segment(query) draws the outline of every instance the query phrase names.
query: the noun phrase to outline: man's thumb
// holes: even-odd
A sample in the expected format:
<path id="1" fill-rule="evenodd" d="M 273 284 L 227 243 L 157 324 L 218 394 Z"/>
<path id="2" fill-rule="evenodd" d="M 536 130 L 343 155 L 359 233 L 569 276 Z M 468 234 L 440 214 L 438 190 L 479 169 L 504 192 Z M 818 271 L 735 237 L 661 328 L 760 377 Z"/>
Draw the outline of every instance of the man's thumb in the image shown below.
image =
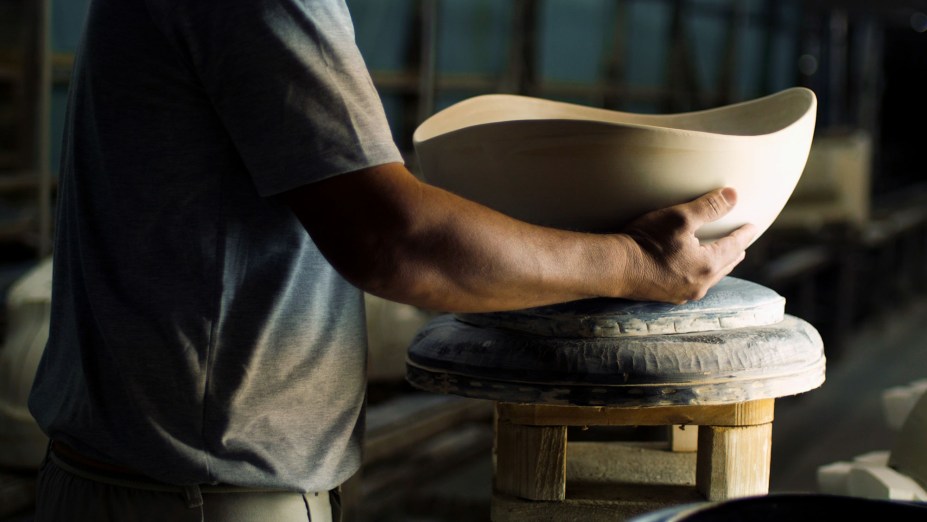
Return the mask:
<path id="1" fill-rule="evenodd" d="M 737 200 L 737 195 L 735 190 L 730 187 L 726 187 L 708 193 L 692 202 L 691 204 L 693 223 L 696 227 L 700 226 L 705 223 L 717 220 L 727 214 L 734 206 Z"/>

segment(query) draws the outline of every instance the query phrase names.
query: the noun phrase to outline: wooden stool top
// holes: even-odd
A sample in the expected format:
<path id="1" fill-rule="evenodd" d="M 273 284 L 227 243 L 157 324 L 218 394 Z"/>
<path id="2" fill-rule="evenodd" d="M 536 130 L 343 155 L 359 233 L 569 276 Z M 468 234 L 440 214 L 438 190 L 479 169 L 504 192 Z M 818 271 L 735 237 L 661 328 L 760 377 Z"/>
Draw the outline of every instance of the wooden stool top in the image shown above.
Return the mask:
<path id="1" fill-rule="evenodd" d="M 803 320 L 787 315 L 775 322 L 776 309 L 782 307 L 781 297 L 770 291 L 735 292 L 735 288 L 762 287 L 730 278 L 701 301 L 680 306 L 623 302 L 611 316 L 604 311 L 617 304 L 598 300 L 503 314 L 444 315 L 430 322 L 414 340 L 407 358 L 407 380 L 424 390 L 506 402 L 587 406 L 646 407 L 735 403 L 797 394 L 817 387 L 823 382 L 825 362 L 822 342 L 816 330 Z M 677 325 L 692 325 L 694 330 L 686 333 L 662 333 L 622 332 L 622 326 L 636 322 L 653 325 L 674 325 L 673 330 L 687 330 Z M 550 310 L 563 310 L 563 314 L 553 314 L 548 333 L 540 326 Z M 582 335 L 605 330 L 612 335 Z M 605 328 L 610 316 L 617 328 Z M 599 313 L 589 313 L 589 308 L 598 306 Z M 628 310 L 640 310 L 639 317 Z M 703 329 L 713 322 L 715 329 Z M 666 322 L 660 317 L 675 317 Z"/>

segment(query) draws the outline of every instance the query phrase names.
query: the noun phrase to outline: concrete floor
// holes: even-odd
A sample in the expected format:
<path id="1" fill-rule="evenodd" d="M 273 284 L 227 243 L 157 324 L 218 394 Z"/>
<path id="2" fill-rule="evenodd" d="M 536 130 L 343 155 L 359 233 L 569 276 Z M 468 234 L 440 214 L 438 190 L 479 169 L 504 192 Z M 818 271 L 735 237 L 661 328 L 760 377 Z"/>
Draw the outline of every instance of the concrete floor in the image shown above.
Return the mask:
<path id="1" fill-rule="evenodd" d="M 829 361 L 826 382 L 821 388 L 802 395 L 777 400 L 774 426 L 771 479 L 771 491 L 815 491 L 815 472 L 818 466 L 853 457 L 870 451 L 891 449 L 895 434 L 885 424 L 880 396 L 883 390 L 927 377 L 927 300 L 918 300 L 896 311 L 892 315 L 865 325 L 855 333 L 844 354 L 837 361 Z"/>
<path id="2" fill-rule="evenodd" d="M 770 491 L 775 492 L 814 492 L 816 488 L 815 473 L 818 466 L 853 457 L 870 451 L 891 449 L 894 433 L 886 427 L 881 407 L 881 392 L 887 388 L 927 377 L 927 299 L 920 299 L 897 309 L 890 315 L 859 326 L 839 359 L 828 360 L 827 382 L 819 389 L 797 396 L 777 400 L 774 426 Z M 485 457 L 475 459 L 435 480 L 429 480 L 414 492 L 409 503 L 373 520 L 388 522 L 435 522 L 488 520 L 491 477 L 491 465 L 488 452 Z M 27 513 L 0 522 L 27 522 L 32 519 Z"/>

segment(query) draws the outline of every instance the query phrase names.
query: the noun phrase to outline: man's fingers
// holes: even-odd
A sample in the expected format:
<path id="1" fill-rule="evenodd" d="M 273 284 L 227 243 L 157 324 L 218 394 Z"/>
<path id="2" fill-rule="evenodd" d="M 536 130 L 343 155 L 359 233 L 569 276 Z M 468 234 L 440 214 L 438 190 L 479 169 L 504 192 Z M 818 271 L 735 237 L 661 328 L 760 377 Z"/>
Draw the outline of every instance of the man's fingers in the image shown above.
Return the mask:
<path id="1" fill-rule="evenodd" d="M 705 246 L 713 250 L 712 255 L 725 264 L 737 259 L 738 263 L 743 257 L 744 251 L 750 244 L 756 236 L 757 228 L 751 224 L 745 224 L 726 236 Z"/>
<path id="2" fill-rule="evenodd" d="M 737 257 L 720 272 L 716 282 L 721 280 L 724 277 L 731 273 L 737 265 L 745 259 L 745 252 L 742 251 Z"/>
<path id="3" fill-rule="evenodd" d="M 709 289 L 714 286 L 722 279 L 731 273 L 735 269 L 737 265 L 745 259 L 746 254 L 744 250 L 741 250 L 736 253 L 734 258 L 729 260 L 725 259 L 721 262 L 728 261 L 720 270 L 715 273 L 709 283 L 708 287 Z"/>
<path id="4" fill-rule="evenodd" d="M 726 187 L 708 193 L 688 203 L 681 205 L 688 218 L 688 224 L 691 230 L 696 230 L 704 224 L 719 219 L 725 215 L 733 208 L 736 203 L 737 199 L 736 191 L 732 188 Z"/>
<path id="5" fill-rule="evenodd" d="M 739 256 L 735 258 L 732 262 L 726 265 L 725 267 L 715 274 L 710 283 L 709 288 L 714 286 L 733 271 L 739 263 L 745 259 L 745 253 L 741 252 Z"/>

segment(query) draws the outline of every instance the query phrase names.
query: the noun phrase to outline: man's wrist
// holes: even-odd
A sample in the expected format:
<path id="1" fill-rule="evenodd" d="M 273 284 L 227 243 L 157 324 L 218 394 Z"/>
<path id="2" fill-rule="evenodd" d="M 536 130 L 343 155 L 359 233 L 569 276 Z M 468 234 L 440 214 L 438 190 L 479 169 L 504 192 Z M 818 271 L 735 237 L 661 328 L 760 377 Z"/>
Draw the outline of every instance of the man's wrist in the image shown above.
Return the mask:
<path id="1" fill-rule="evenodd" d="M 597 297 L 626 298 L 635 294 L 640 270 L 640 248 L 628 234 L 619 234 L 602 235 L 602 252 L 599 263 L 603 283 L 595 290 Z"/>

